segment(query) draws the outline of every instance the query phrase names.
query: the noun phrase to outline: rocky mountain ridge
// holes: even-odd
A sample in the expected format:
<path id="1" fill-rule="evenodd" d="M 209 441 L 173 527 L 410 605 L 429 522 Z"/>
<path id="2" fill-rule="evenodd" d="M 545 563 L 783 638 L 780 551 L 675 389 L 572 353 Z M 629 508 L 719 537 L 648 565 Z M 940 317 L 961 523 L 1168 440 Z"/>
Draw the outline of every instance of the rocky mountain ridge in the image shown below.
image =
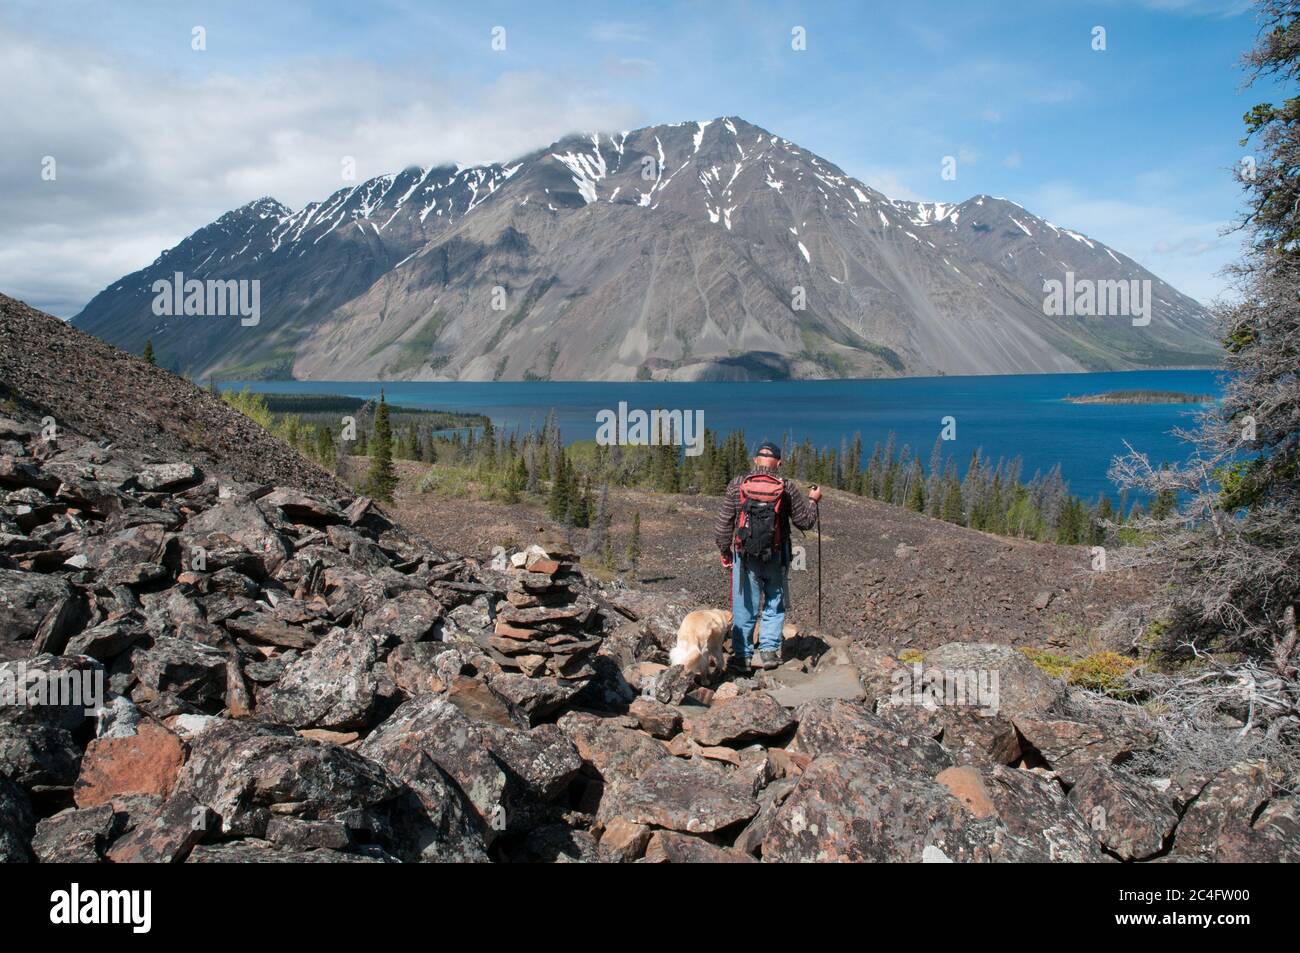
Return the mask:
<path id="1" fill-rule="evenodd" d="M 797 145 L 736 117 L 569 137 L 509 163 L 474 167 L 416 167 L 346 187 L 295 212 L 267 197 L 228 213 L 100 293 L 72 320 L 83 329 L 136 353 L 150 337 L 167 366 L 201 377 L 250 378 L 516 380 L 523 379 L 746 379 L 1050 372 L 1214 364 L 1218 357 L 1204 309 L 1127 258 L 1082 234 L 1044 221 L 1008 200 L 979 195 L 958 205 L 894 201 Z M 1128 316 L 1082 317 L 1044 314 L 1044 283 L 1068 272 L 1094 280 L 1151 281 L 1154 320 L 1135 328 Z M 184 280 L 259 281 L 262 308 L 257 326 L 243 327 L 228 318 L 154 315 L 155 281 L 172 282 L 179 273 Z"/>

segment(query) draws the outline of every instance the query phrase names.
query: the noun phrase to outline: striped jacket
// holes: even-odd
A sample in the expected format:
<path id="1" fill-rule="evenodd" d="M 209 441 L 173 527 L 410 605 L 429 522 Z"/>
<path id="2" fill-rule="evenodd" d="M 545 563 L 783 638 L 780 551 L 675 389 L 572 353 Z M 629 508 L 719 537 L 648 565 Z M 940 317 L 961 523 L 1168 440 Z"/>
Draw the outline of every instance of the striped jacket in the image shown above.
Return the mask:
<path id="1" fill-rule="evenodd" d="M 715 521 L 714 528 L 715 543 L 724 555 L 731 554 L 740 506 L 740 484 L 751 476 L 758 474 L 765 474 L 783 479 L 788 503 L 783 509 L 781 533 L 785 541 L 783 559 L 788 562 L 790 553 L 790 524 L 805 531 L 815 526 L 818 504 L 807 499 L 792 481 L 782 478 L 776 470 L 767 468 L 756 468 L 734 479 L 728 484 L 723 504 Z"/>

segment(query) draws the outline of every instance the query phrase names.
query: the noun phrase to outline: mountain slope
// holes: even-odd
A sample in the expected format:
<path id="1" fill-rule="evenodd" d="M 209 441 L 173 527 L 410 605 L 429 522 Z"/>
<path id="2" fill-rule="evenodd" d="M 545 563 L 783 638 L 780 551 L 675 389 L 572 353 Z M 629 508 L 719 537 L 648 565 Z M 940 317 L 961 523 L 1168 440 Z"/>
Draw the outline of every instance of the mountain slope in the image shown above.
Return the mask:
<path id="1" fill-rule="evenodd" d="M 331 496 L 348 494 L 346 486 L 208 391 L 77 330 L 59 319 L 0 293 L 0 405 L 0 415 L 52 419 L 57 435 L 73 433 L 159 461 L 187 460 L 226 477 L 257 484 L 286 484 Z M 63 446 L 57 439 L 50 447 L 51 452 Z M 88 456 L 87 465 L 99 462 Z"/>
<path id="2" fill-rule="evenodd" d="M 199 375 L 238 377 L 510 379 L 717 379 L 1049 372 L 1215 363 L 1205 310 L 1130 260 L 1085 237 L 1045 222 L 1008 201 L 979 196 L 957 206 L 895 202 L 792 143 L 735 117 L 607 134 L 571 136 L 507 165 L 407 170 L 344 189 L 295 213 L 266 198 L 229 213 L 97 296 L 73 321 L 87 331 L 137 351 L 149 336 L 168 365 Z M 1088 279 L 1150 279 L 1157 308 L 1150 326 L 1134 327 L 1129 319 L 1045 316 L 1043 281 L 1070 272 Z M 229 317 L 157 317 L 151 310 L 153 283 L 181 272 L 186 279 L 259 279 L 262 319 L 250 328 Z"/>

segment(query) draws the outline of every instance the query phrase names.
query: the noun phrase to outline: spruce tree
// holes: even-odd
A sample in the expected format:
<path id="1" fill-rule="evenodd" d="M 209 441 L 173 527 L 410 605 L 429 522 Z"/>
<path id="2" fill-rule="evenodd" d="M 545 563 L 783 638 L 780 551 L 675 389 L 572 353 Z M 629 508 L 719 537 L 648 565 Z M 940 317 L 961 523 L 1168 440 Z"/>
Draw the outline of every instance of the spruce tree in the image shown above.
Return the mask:
<path id="1" fill-rule="evenodd" d="M 391 502 L 397 483 L 397 476 L 393 463 L 391 426 L 388 406 L 382 388 L 379 403 L 375 413 L 374 434 L 369 443 L 370 464 L 366 479 L 366 492 L 374 498 L 382 501 Z"/>
<path id="2" fill-rule="evenodd" d="M 142 357 L 145 362 L 151 366 L 156 366 L 156 359 L 152 339 L 147 339 L 142 353 Z"/>

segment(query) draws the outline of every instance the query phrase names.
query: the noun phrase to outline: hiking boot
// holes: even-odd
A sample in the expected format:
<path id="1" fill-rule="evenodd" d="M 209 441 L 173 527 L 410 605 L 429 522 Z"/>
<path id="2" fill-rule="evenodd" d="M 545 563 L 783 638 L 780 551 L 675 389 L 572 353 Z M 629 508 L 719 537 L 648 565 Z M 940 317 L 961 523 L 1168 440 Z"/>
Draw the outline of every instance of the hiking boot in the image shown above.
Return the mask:
<path id="1" fill-rule="evenodd" d="M 780 652 L 763 650 L 759 652 L 759 667 L 765 670 L 771 670 L 779 667 L 781 663 Z"/>
<path id="2" fill-rule="evenodd" d="M 726 674 L 742 677 L 748 677 L 751 673 L 752 669 L 751 660 L 747 657 L 730 656 L 726 668 Z"/>

